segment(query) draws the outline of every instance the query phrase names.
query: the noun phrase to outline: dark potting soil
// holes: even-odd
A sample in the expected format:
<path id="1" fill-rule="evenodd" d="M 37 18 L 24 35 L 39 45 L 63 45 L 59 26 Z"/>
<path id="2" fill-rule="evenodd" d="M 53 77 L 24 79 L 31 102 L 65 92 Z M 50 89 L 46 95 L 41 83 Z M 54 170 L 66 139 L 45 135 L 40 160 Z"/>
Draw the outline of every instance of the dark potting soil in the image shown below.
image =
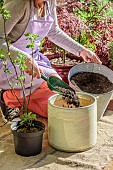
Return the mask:
<path id="1" fill-rule="evenodd" d="M 37 126 L 36 127 L 35 122 L 34 120 L 32 123 L 32 126 L 28 125 L 28 123 L 25 127 L 25 125 L 21 125 L 21 122 L 18 122 L 17 132 L 22 133 L 30 133 L 40 131 L 43 129 L 39 126 Z"/>
<path id="2" fill-rule="evenodd" d="M 39 131 L 39 129 L 34 127 L 33 128 L 27 129 L 28 128 L 23 128 L 17 129 L 17 132 L 22 133 L 30 133 Z"/>
<path id="3" fill-rule="evenodd" d="M 77 95 L 75 95 L 77 94 L 72 91 L 68 89 L 62 88 L 64 87 L 55 86 L 54 88 L 58 91 L 62 93 L 63 98 L 66 99 L 66 100 L 68 104 L 72 104 L 77 107 L 81 106 L 80 105 L 79 99 Z"/>
<path id="4" fill-rule="evenodd" d="M 80 72 L 78 73 L 73 75 L 70 79 L 70 80 L 73 85 L 77 85 L 82 91 L 94 94 L 99 94 L 106 93 L 112 90 L 113 90 L 113 83 L 109 81 L 109 79 L 103 75 L 98 73 L 88 72 Z"/>

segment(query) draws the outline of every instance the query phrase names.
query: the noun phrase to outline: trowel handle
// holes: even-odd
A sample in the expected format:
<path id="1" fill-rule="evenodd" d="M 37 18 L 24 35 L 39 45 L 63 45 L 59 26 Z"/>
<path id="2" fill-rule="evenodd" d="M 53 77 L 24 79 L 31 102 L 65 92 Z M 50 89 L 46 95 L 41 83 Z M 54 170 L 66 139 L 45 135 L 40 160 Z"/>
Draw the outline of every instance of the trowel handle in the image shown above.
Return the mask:
<path id="1" fill-rule="evenodd" d="M 47 81 L 47 77 L 45 75 L 41 74 L 41 78 L 45 80 L 46 81 Z"/>

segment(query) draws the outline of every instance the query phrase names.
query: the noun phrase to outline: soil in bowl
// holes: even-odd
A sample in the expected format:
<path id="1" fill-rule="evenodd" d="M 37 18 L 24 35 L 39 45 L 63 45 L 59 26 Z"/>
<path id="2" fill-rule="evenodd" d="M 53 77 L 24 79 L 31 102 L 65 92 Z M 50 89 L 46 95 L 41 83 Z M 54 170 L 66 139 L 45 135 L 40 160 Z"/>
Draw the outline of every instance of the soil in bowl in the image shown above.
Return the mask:
<path id="1" fill-rule="evenodd" d="M 90 105 L 93 103 L 92 101 L 84 98 L 80 98 L 76 95 L 77 94 L 72 91 L 71 90 L 56 86 L 56 89 L 63 93 L 61 98 L 55 100 L 54 105 L 61 107 L 70 108 L 82 107 Z"/>
<path id="2" fill-rule="evenodd" d="M 60 65 L 68 66 L 72 66 L 78 64 L 80 64 L 82 61 L 79 59 L 72 59 L 68 57 L 66 57 L 65 62 L 63 61 L 62 57 L 57 58 L 59 57 L 52 59 L 51 58 L 50 63 L 53 65 L 62 66 Z"/>
<path id="3" fill-rule="evenodd" d="M 54 103 L 54 105 L 61 107 L 70 108 L 77 108 L 74 104 L 70 104 L 67 100 L 66 98 L 61 97 L 60 99 L 56 99 Z M 81 98 L 79 98 L 80 105 L 79 106 L 79 107 L 83 107 L 91 105 L 93 102 L 93 101 L 87 99 Z"/>
<path id="4" fill-rule="evenodd" d="M 26 126 L 20 124 L 20 122 L 18 122 L 17 128 L 17 132 L 20 133 L 31 133 L 41 131 L 43 128 L 42 127 L 38 125 L 38 127 L 35 122 L 36 121 L 32 122 L 32 126 L 28 126 L 24 127 Z"/>
<path id="5" fill-rule="evenodd" d="M 113 90 L 113 83 L 111 82 L 110 81 L 108 78 L 101 74 L 92 72 L 81 72 L 74 74 L 70 79 L 70 80 L 73 85 L 77 85 L 82 91 L 89 93 L 96 94 L 100 94 L 109 92 Z"/>

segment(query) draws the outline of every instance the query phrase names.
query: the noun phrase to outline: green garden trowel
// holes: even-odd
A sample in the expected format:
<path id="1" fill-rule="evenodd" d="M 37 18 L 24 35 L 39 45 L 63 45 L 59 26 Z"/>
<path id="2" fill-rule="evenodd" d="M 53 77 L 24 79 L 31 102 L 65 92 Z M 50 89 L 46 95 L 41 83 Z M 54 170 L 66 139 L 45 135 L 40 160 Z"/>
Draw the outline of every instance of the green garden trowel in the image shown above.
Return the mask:
<path id="1" fill-rule="evenodd" d="M 62 91 L 61 93 L 58 89 L 54 88 L 57 87 L 55 86 L 60 87 L 71 90 L 72 91 L 75 93 L 75 90 L 73 89 L 66 83 L 57 77 L 53 76 L 51 76 L 47 78 L 45 75 L 41 74 L 41 78 L 45 80 L 46 81 L 47 81 L 48 86 L 50 90 L 56 92 L 60 94 L 62 94 Z"/>

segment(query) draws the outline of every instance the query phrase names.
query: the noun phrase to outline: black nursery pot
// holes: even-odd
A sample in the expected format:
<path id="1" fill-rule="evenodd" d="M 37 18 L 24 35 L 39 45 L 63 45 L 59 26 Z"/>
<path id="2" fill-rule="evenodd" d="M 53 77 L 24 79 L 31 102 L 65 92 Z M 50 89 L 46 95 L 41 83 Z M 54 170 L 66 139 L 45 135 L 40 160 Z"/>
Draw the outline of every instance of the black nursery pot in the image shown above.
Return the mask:
<path id="1" fill-rule="evenodd" d="M 16 131 L 17 127 L 17 124 L 19 123 L 16 122 L 11 125 L 11 129 L 13 134 L 14 140 L 15 150 L 16 154 L 23 156 L 27 156 L 26 157 L 30 156 L 34 156 L 38 154 L 42 151 L 42 146 L 43 134 L 45 130 L 45 126 L 42 122 L 38 121 L 35 121 L 35 127 L 39 127 L 40 129 L 39 131 L 30 133 L 20 133 Z"/>

